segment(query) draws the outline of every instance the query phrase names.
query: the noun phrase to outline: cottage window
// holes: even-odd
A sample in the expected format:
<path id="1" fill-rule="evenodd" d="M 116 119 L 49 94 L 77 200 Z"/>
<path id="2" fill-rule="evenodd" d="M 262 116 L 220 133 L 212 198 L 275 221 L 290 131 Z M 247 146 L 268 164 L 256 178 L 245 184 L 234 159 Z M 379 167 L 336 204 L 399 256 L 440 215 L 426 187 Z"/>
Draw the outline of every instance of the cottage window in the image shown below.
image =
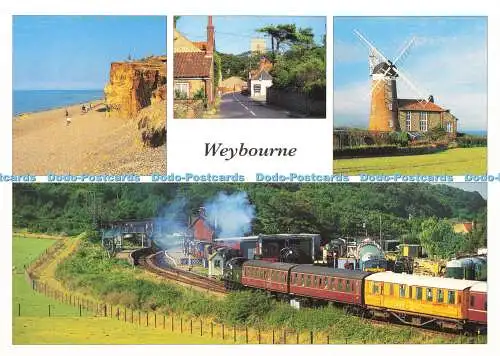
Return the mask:
<path id="1" fill-rule="evenodd" d="M 426 112 L 421 112 L 420 115 L 419 128 L 421 132 L 427 132 L 428 128 L 428 113 Z"/>
<path id="2" fill-rule="evenodd" d="M 187 98 L 188 96 L 189 98 L 189 83 L 185 82 L 176 82 L 174 86 L 174 92 L 177 98 L 178 96 L 179 98 L 179 99 L 184 96 Z"/>
<path id="3" fill-rule="evenodd" d="M 446 127 L 446 132 L 451 133 L 453 132 L 453 127 L 451 122 L 447 122 Z"/>
<path id="4" fill-rule="evenodd" d="M 412 127 L 411 129 L 411 113 L 412 112 L 408 111 L 406 113 L 406 131 L 411 131 Z"/>
<path id="5" fill-rule="evenodd" d="M 254 94 L 260 94 L 261 92 L 261 84 L 254 84 L 253 89 L 254 87 Z"/>
<path id="6" fill-rule="evenodd" d="M 448 291 L 448 304 L 455 304 L 455 291 Z"/>

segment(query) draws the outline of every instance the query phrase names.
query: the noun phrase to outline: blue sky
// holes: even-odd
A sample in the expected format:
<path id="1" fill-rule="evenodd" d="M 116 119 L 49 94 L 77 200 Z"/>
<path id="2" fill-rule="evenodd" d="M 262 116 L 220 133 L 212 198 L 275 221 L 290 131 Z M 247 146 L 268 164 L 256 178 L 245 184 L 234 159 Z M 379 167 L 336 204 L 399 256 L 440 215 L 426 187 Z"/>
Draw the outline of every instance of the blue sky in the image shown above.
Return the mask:
<path id="1" fill-rule="evenodd" d="M 225 53 L 239 54 L 250 50 L 250 40 L 253 38 L 264 38 L 264 35 L 255 31 L 257 29 L 268 25 L 287 24 L 291 23 L 302 28 L 311 27 L 315 36 L 315 41 L 321 43 L 323 35 L 325 34 L 326 17 L 291 17 L 255 16 L 213 16 L 213 22 L 215 29 L 215 38 L 217 51 Z M 181 16 L 177 23 L 177 30 L 193 41 L 206 41 L 207 16 Z M 271 49 L 271 42 L 268 38 L 268 48 Z"/>
<path id="2" fill-rule="evenodd" d="M 13 86 L 14 90 L 43 89 L 102 89 L 108 80 L 111 61 L 125 61 L 130 54 L 132 58 L 140 58 L 151 55 L 164 55 L 166 51 L 166 17 L 162 16 L 14 16 L 13 25 Z"/>
<path id="3" fill-rule="evenodd" d="M 459 130 L 486 130 L 487 126 L 487 21 L 484 17 L 334 17 L 334 125 L 367 128 L 370 103 L 370 82 L 368 66 L 368 48 L 352 33 L 355 28 L 366 37 L 389 59 L 394 59 L 402 48 L 412 37 L 416 38 L 415 44 L 410 50 L 408 55 L 398 66 L 425 95 L 433 94 L 437 104 L 450 110 L 459 120 Z M 398 97 L 403 98 L 414 98 L 419 96 L 399 79 L 398 84 Z"/>

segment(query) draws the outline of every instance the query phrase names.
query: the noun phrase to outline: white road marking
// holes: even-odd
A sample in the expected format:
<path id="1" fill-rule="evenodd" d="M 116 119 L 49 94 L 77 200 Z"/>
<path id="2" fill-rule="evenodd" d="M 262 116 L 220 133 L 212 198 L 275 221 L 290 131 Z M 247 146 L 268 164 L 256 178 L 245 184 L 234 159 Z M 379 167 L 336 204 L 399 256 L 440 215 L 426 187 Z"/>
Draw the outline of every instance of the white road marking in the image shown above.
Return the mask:
<path id="1" fill-rule="evenodd" d="M 256 114 L 252 111 L 250 109 L 250 113 L 254 116 L 256 116 Z"/>

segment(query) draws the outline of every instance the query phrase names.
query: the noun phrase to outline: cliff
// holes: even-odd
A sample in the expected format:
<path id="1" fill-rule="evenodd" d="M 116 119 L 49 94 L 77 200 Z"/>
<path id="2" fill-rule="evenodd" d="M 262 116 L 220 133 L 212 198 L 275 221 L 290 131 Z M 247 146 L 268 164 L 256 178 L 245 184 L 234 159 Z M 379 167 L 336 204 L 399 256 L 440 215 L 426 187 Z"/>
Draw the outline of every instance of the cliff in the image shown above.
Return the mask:
<path id="1" fill-rule="evenodd" d="M 155 147 L 163 145 L 166 139 L 166 63 L 167 57 L 149 57 L 140 61 L 128 62 L 115 62 L 111 64 L 110 81 L 104 89 L 106 103 L 109 111 L 109 115 L 127 119 L 136 119 L 143 144 L 148 146 Z"/>
<path id="2" fill-rule="evenodd" d="M 110 111 L 110 115 L 125 118 L 134 118 L 140 110 L 152 104 L 166 100 L 166 57 L 150 57 L 139 61 L 127 62 L 115 62 L 111 64 L 110 79 L 104 90 L 106 103 Z"/>

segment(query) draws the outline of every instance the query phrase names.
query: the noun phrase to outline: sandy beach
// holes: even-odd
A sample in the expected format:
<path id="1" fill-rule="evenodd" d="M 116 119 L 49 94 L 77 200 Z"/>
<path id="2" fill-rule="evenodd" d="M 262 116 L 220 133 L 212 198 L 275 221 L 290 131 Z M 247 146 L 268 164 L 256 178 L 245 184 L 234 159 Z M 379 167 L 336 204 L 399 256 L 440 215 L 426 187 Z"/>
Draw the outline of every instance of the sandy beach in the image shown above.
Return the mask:
<path id="1" fill-rule="evenodd" d="M 115 118 L 107 116 L 101 101 L 93 101 L 92 105 L 93 109 L 86 113 L 82 113 L 80 104 L 68 107 L 71 123 L 67 126 L 65 114 L 65 108 L 61 108 L 17 116 L 13 120 L 13 173 L 17 175 L 28 174 L 45 175 L 49 173 L 62 174 L 131 174 L 148 175 L 155 172 L 166 173 L 166 145 L 156 148 L 144 147 L 135 120 Z"/>

